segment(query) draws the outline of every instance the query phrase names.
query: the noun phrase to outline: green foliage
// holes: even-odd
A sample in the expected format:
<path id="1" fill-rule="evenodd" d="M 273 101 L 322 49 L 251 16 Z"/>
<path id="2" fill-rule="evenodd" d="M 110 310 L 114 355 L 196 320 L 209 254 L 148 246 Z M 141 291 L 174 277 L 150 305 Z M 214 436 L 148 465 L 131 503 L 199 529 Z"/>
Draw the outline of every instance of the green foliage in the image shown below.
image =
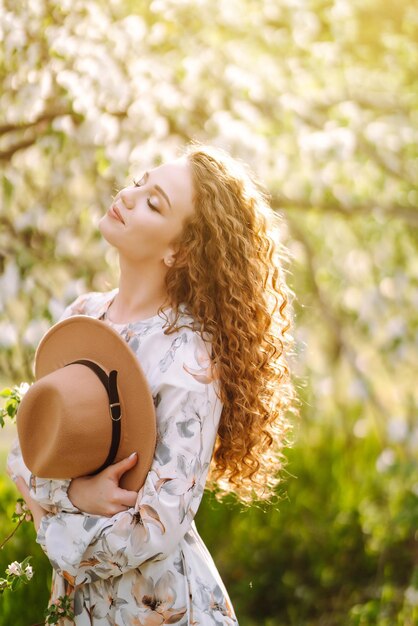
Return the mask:
<path id="1" fill-rule="evenodd" d="M 12 388 L 5 388 L 0 391 L 0 398 L 5 398 L 3 407 L 0 407 L 0 427 L 3 428 L 5 424 L 5 418 L 15 419 L 19 405 L 23 395 L 28 389 L 29 385 L 25 383 L 21 383 L 20 385 L 16 385 Z"/>
<path id="2" fill-rule="evenodd" d="M 418 599 L 418 569 L 416 559 L 416 536 L 418 508 L 418 473 L 416 464 L 404 461 L 401 451 L 395 452 L 390 466 L 379 465 L 380 444 L 374 435 L 361 438 L 336 430 L 332 423 L 317 425 L 310 424 L 299 436 L 297 445 L 289 453 L 288 470 L 290 474 L 283 485 L 281 498 L 270 506 L 241 510 L 236 506 L 217 503 L 213 497 L 206 497 L 198 513 L 197 527 L 209 547 L 222 574 L 243 626 L 267 625 L 280 626 L 348 625 L 411 626 L 417 623 Z"/>
<path id="3" fill-rule="evenodd" d="M 57 600 L 57 602 L 51 604 L 48 608 L 46 612 L 46 624 L 57 624 L 64 616 L 70 619 L 74 619 L 74 614 L 71 608 L 71 599 L 67 596 L 60 596 Z"/>
<path id="4" fill-rule="evenodd" d="M 32 523 L 22 523 L 12 540 L 7 543 L 0 552 L 0 577 L 5 572 L 7 567 L 14 561 L 22 562 L 30 555 L 34 573 L 32 579 L 26 584 L 19 587 L 13 592 L 6 590 L 0 597 L 0 626 L 29 626 L 35 623 L 44 623 L 44 610 L 48 603 L 51 568 L 48 560 L 35 540 L 35 532 Z M 2 541 L 14 529 L 14 525 L 11 521 L 16 505 L 16 500 L 19 494 L 8 477 L 0 475 L 0 537 Z M 1 464 L 4 465 L 4 457 Z"/>

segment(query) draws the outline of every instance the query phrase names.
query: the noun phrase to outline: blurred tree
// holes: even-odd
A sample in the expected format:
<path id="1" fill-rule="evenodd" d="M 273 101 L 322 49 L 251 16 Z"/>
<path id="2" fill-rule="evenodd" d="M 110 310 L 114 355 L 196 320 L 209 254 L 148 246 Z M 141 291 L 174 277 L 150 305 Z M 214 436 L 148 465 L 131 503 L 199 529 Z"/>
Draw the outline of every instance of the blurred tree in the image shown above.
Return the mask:
<path id="1" fill-rule="evenodd" d="M 283 216 L 282 244 L 290 251 L 288 279 L 294 291 L 296 352 L 293 365 L 303 403 L 302 421 L 289 471 L 299 476 L 289 507 L 281 506 L 283 524 L 303 513 L 304 480 L 311 476 L 310 495 L 318 493 L 305 510 L 307 528 L 330 531 L 332 517 L 346 506 L 346 515 L 333 531 L 349 543 L 365 553 L 359 563 L 366 578 L 375 570 L 374 583 L 355 599 L 347 590 L 345 610 L 355 602 L 352 624 L 379 624 L 376 592 L 389 578 L 397 588 L 399 616 L 407 625 L 403 593 L 418 605 L 414 569 L 418 564 L 415 528 L 418 506 L 418 446 L 416 366 L 418 289 L 417 224 L 418 4 L 411 0 L 155 0 L 0 0 L 0 273 L 0 378 L 7 384 L 31 379 L 31 363 L 38 340 L 70 300 L 83 291 L 113 287 L 117 270 L 114 255 L 98 237 L 96 225 L 116 188 L 141 170 L 172 156 L 191 138 L 217 144 L 250 163 L 272 194 L 272 204 Z M 331 555 L 323 550 L 308 552 L 309 540 L 295 524 L 294 542 L 301 541 L 300 569 L 310 575 L 299 586 L 297 573 L 278 565 L 283 581 L 299 594 L 285 618 L 287 625 L 325 608 L 325 599 L 336 590 L 317 573 L 318 567 L 332 578 Z M 350 504 L 332 500 L 320 527 L 328 477 L 336 477 Z M 258 597 L 244 591 L 246 571 L 241 568 L 238 586 L 250 616 L 258 623 L 250 598 L 267 597 L 268 575 Z M 397 576 L 392 555 L 402 554 L 402 576 Z M 277 606 L 265 603 L 265 620 L 278 612 Z M 324 602 L 315 601 L 323 584 Z M 322 554 L 325 562 L 311 565 Z M 392 545 L 386 534 L 397 535 Z"/>

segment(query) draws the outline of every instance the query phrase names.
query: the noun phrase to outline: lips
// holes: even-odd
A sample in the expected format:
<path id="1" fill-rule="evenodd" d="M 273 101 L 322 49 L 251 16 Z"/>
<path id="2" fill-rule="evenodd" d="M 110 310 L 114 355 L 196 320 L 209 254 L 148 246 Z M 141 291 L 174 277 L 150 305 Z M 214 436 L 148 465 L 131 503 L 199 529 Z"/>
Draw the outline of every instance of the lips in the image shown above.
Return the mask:
<path id="1" fill-rule="evenodd" d="M 114 205 L 113 204 L 109 211 L 112 217 L 119 220 L 121 223 L 125 225 L 125 222 L 119 209 Z"/>

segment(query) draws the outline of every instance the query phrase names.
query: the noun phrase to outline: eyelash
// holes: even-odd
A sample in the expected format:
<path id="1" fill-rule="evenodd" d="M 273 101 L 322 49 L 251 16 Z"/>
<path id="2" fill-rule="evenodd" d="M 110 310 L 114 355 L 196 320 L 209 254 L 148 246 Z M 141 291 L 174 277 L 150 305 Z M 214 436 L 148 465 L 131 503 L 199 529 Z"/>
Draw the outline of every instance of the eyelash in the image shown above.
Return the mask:
<path id="1" fill-rule="evenodd" d="M 149 198 L 147 198 L 147 204 L 150 209 L 158 213 L 161 212 L 151 203 Z M 144 179 L 139 180 L 133 179 L 133 183 L 135 187 L 140 187 L 143 185 L 142 180 Z"/>
<path id="2" fill-rule="evenodd" d="M 151 210 L 155 211 L 155 212 L 159 213 L 159 211 L 150 201 L 148 197 L 147 200 L 147 204 Z"/>

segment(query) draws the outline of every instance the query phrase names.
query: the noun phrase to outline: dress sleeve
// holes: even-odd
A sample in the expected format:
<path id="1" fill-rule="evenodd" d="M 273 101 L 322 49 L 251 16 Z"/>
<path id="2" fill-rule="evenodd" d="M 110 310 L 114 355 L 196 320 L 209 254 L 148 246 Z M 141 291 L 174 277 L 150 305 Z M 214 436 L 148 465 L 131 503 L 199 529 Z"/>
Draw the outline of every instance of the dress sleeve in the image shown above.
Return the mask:
<path id="1" fill-rule="evenodd" d="M 79 509 L 75 507 L 69 499 L 67 493 L 71 480 L 56 480 L 42 479 L 38 478 L 32 474 L 25 464 L 22 455 L 18 437 L 16 437 L 11 446 L 7 459 L 7 472 L 14 483 L 20 475 L 29 487 L 30 495 L 34 499 L 44 508 L 51 513 L 55 513 L 59 511 L 79 512 Z"/>
<path id="2" fill-rule="evenodd" d="M 191 332 L 178 336 L 158 364 L 162 382 L 156 395 L 157 431 L 157 444 L 152 465 L 145 482 L 139 493 L 135 507 L 110 518 L 80 514 L 60 513 L 43 517 L 37 539 L 57 571 L 76 584 L 117 576 L 146 562 L 163 559 L 173 551 L 190 527 L 201 500 L 211 459 L 222 407 L 218 394 L 217 380 L 214 380 L 206 345 L 197 333 Z"/>
<path id="3" fill-rule="evenodd" d="M 6 470 L 11 479 L 15 482 L 19 476 L 23 477 L 27 485 L 29 485 L 31 474 L 30 470 L 28 469 L 23 460 L 19 440 L 17 436 L 13 441 L 7 457 L 6 466 Z"/>
<path id="4" fill-rule="evenodd" d="M 68 490 L 71 483 L 71 479 L 49 479 L 41 478 L 29 473 L 29 480 L 25 480 L 28 484 L 31 497 L 40 504 L 43 508 L 52 513 L 63 511 L 76 513 L 80 512 L 78 508 L 74 506 L 68 496 Z M 79 296 L 71 303 L 67 306 L 58 320 L 59 322 L 73 315 L 82 314 L 85 312 L 85 306 L 90 294 L 84 294 Z"/>

